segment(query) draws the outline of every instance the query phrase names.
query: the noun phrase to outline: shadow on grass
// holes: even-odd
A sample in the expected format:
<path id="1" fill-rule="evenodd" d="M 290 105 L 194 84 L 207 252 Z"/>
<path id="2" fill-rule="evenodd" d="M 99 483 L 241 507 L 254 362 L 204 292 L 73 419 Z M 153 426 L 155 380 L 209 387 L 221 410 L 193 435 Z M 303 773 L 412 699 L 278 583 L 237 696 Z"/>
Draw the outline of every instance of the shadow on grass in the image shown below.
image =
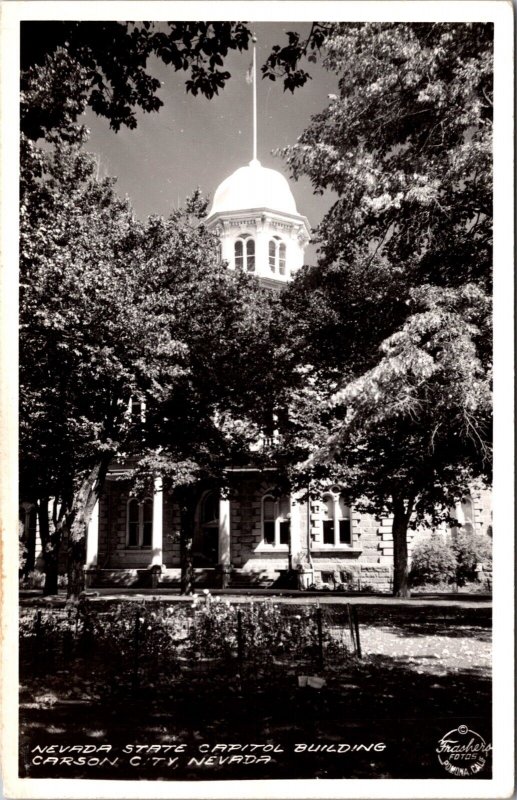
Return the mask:
<path id="1" fill-rule="evenodd" d="M 412 623 L 406 622 L 402 625 L 380 623 L 377 625 L 370 623 L 370 627 L 377 628 L 401 638 L 420 638 L 432 636 L 441 636 L 451 638 L 466 638 L 481 642 L 491 642 L 492 637 L 490 628 L 468 625 L 464 625 L 451 627 L 443 623 Z"/>
<path id="2" fill-rule="evenodd" d="M 21 750 L 20 769 L 21 777 L 184 780 L 332 778 L 449 778 L 436 757 L 437 740 L 462 723 L 491 742 L 491 688 L 489 679 L 472 668 L 445 675 L 418 673 L 401 658 L 375 656 L 338 670 L 326 669 L 326 684 L 322 689 L 299 688 L 296 670 L 257 669 L 237 675 L 222 670 L 203 675 L 178 675 L 163 683 L 141 686 L 137 693 L 120 684 L 109 687 L 78 679 L 72 686 L 69 675 L 39 677 L 22 689 L 20 721 Z M 33 764 L 37 745 L 112 745 L 109 753 L 95 753 L 93 759 L 108 755 L 109 764 Z M 146 750 L 133 765 L 126 747 L 137 743 L 149 745 L 184 745 L 184 752 L 154 763 Z M 228 759 L 246 751 L 213 750 L 215 745 L 247 745 L 248 761 Z M 481 779 L 490 778 L 490 764 L 477 775 Z"/>

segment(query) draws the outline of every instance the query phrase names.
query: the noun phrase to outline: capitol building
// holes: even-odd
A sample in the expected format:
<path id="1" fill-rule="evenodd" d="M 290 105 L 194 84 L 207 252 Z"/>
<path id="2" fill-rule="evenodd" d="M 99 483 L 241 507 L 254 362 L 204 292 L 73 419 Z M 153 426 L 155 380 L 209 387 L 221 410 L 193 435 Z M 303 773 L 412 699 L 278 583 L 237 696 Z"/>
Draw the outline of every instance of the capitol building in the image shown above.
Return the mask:
<path id="1" fill-rule="evenodd" d="M 331 486 L 317 499 L 305 500 L 306 491 L 280 497 L 275 484 L 275 470 L 261 471 L 252 464 L 245 468 L 232 469 L 231 494 L 227 497 L 209 489 L 199 494 L 192 545 L 196 587 L 265 588 L 286 586 L 295 569 L 302 578 L 299 585 L 390 592 L 393 572 L 393 543 L 391 518 L 378 520 L 347 505 L 339 486 Z M 248 165 L 240 167 L 217 187 L 205 225 L 219 238 L 221 257 L 231 269 L 243 270 L 255 276 L 265 286 L 275 291 L 287 283 L 304 263 L 304 251 L 310 239 L 309 221 L 298 210 L 288 182 L 280 172 L 266 168 L 255 157 Z M 86 574 L 88 586 L 180 586 L 180 512 L 172 496 L 163 490 L 160 477 L 156 479 L 153 495 L 141 501 L 131 496 L 129 480 L 124 481 L 124 465 L 113 465 L 88 529 Z M 473 533 L 487 533 L 491 523 L 488 492 L 474 489 L 453 511 L 459 523 Z M 415 540 L 424 532 L 409 531 L 409 554 Z"/>

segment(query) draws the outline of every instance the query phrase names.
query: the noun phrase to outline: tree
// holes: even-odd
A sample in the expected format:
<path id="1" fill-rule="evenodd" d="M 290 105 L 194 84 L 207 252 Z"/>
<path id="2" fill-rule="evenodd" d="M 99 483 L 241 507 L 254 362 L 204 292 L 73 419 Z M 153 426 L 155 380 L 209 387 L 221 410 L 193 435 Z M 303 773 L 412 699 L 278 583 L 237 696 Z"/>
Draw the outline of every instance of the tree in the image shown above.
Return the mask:
<path id="1" fill-rule="evenodd" d="M 111 127 L 117 132 L 122 126 L 136 128 L 136 108 L 148 112 L 158 111 L 163 104 L 157 93 L 161 85 L 148 68 L 152 56 L 179 71 L 187 72 L 186 90 L 194 95 L 201 94 L 210 99 L 222 89 L 231 75 L 224 67 L 224 60 L 231 50 L 247 50 L 253 35 L 247 24 L 239 22 L 144 22 L 26 21 L 21 23 L 21 129 L 26 136 L 35 140 L 76 122 L 88 105 L 99 115 L 108 119 Z M 285 89 L 293 91 L 311 77 L 299 64 L 306 55 L 313 61 L 323 39 L 325 26 L 315 22 L 305 39 L 295 32 L 289 32 L 289 44 L 284 47 L 276 46 L 262 68 L 263 76 L 273 80 L 283 77 Z"/>
<path id="2" fill-rule="evenodd" d="M 136 463 L 133 475 L 134 491 L 144 496 L 150 491 L 154 475 L 161 475 L 165 491 L 170 493 L 180 507 L 181 593 L 191 593 L 194 579 L 192 549 L 196 507 L 203 491 L 207 489 L 228 493 L 232 490 L 232 468 L 249 466 L 251 458 L 256 468 L 267 462 L 267 451 L 257 452 L 256 445 L 261 433 L 270 429 L 276 401 L 277 370 L 281 369 L 280 358 L 273 367 L 270 333 L 278 300 L 259 284 L 254 276 L 228 269 L 226 264 L 208 258 L 194 265 L 188 261 L 164 264 L 169 248 L 167 227 L 162 224 L 148 238 L 147 280 L 150 290 L 161 294 L 166 312 L 172 316 L 174 336 L 185 345 L 185 371 L 158 402 L 147 402 L 146 417 L 142 427 L 145 449 Z M 203 215 L 203 206 L 196 213 Z"/>
<path id="3" fill-rule="evenodd" d="M 204 363 L 215 365 L 213 342 L 206 338 L 207 321 L 218 316 L 214 290 L 223 266 L 215 267 L 214 239 L 188 217 L 200 211 L 197 197 L 185 214 L 143 225 L 135 221 L 129 205 L 116 198 L 112 181 L 97 181 L 95 161 L 80 152 L 87 135 L 77 121 L 88 105 L 110 121 L 111 128 L 136 127 L 135 107 L 157 111 L 162 104 L 156 94 L 159 84 L 146 69 L 151 54 L 190 74 L 186 90 L 212 97 L 231 75 L 219 68 L 230 49 L 246 49 L 251 33 L 242 23 L 170 23 L 166 26 L 130 23 L 24 22 L 21 59 L 21 321 L 21 492 L 37 504 L 46 562 L 46 593 L 57 591 L 57 559 L 62 539 L 67 539 L 69 551 L 69 593 L 76 594 L 81 589 L 85 530 L 112 458 L 138 453 L 141 473 L 154 459 L 141 435 L 127 419 L 128 398 L 145 397 L 150 409 L 167 397 L 174 404 L 167 393 L 184 369 L 189 342 L 172 336 L 189 336 L 189 328 L 175 323 L 192 308 L 194 286 L 201 286 L 207 297 L 196 295 L 202 344 L 208 348 Z M 243 276 L 232 277 L 217 301 L 232 298 L 234 315 L 247 297 L 259 302 Z M 241 351 L 246 333 L 236 322 L 236 339 L 224 352 L 245 373 Z M 168 454 L 181 486 L 192 473 L 184 455 Z M 219 414 L 216 398 L 202 401 L 198 410 Z M 52 149 L 39 150 L 33 142 L 43 136 Z M 250 398 L 251 376 L 240 395 Z M 225 397 L 238 396 L 235 380 Z M 226 418 L 218 437 L 229 437 Z M 203 392 L 213 391 L 213 384 L 201 383 Z M 148 266 L 162 259 L 152 276 Z M 193 400 L 183 388 L 185 403 Z M 187 277 L 178 274 L 189 264 Z M 169 283 L 155 282 L 158 274 Z M 252 327 L 258 320 L 248 313 Z M 241 423 L 236 419 L 232 436 Z"/>
<path id="4" fill-rule="evenodd" d="M 196 489 L 202 481 L 222 481 L 223 466 L 241 460 L 273 400 L 267 386 L 269 295 L 249 276 L 229 271 L 218 259 L 216 241 L 198 222 L 206 207 L 198 194 L 167 220 L 152 217 L 146 224 L 137 222 L 128 203 L 117 198 L 112 180 L 97 180 L 95 159 L 81 152 L 80 144 L 60 145 L 46 153 L 24 138 L 21 221 L 20 480 L 22 495 L 37 502 L 46 564 L 46 592 L 56 591 L 58 550 L 63 539 L 68 545 L 69 593 L 75 596 L 82 587 L 86 527 L 112 459 L 133 457 L 139 476 L 162 473 L 170 489 L 189 497 L 185 504 L 189 515 Z M 128 415 L 129 399 L 146 401 L 146 425 L 135 425 Z M 188 553 L 189 535 L 182 536 Z M 48 503 L 53 505 L 49 524 Z"/>
<path id="5" fill-rule="evenodd" d="M 63 535 L 69 543 L 70 590 L 75 593 L 81 582 L 85 528 L 103 482 L 110 460 L 131 443 L 127 406 L 130 396 L 146 391 L 159 396 L 182 370 L 183 344 L 173 338 L 160 296 L 148 293 L 139 257 L 147 227 L 135 221 L 129 204 L 116 198 L 112 180 L 97 181 L 95 160 L 81 152 L 79 144 L 61 145 L 45 153 L 24 139 L 20 236 L 20 453 L 20 487 L 23 494 L 39 504 L 40 531 L 46 559 L 47 592 L 56 591 L 57 556 Z M 187 233 L 178 222 L 169 239 L 170 257 L 205 259 L 207 242 L 196 232 Z M 50 526 L 46 506 L 53 497 L 52 522 Z"/>
<path id="6" fill-rule="evenodd" d="M 395 594 L 407 594 L 407 528 L 430 516 L 447 515 L 448 506 L 475 476 L 490 475 L 490 419 L 491 335 L 490 312 L 491 262 L 491 197 L 492 25 L 404 24 L 336 24 L 327 37 L 325 65 L 340 75 L 340 94 L 314 119 L 295 145 L 282 151 L 295 176 L 308 175 L 317 192 L 331 187 L 339 196 L 318 229 L 321 258 L 316 268 L 302 272 L 286 297 L 286 311 L 304 375 L 319 385 L 324 407 L 304 410 L 322 432 L 297 471 L 303 483 L 309 474 L 341 476 L 357 503 L 378 514 L 393 513 Z M 295 421 L 286 434 L 297 442 Z"/>
<path id="7" fill-rule="evenodd" d="M 228 22 L 172 22 L 163 24 L 144 22 L 27 21 L 22 23 L 21 38 L 21 127 L 24 134 L 35 140 L 61 127 L 65 121 L 74 121 L 89 105 L 98 114 L 108 119 L 112 128 L 117 131 L 123 125 L 136 128 L 135 108 L 140 107 L 146 112 L 157 111 L 164 104 L 157 94 L 161 82 L 148 71 L 148 61 L 153 55 L 176 69 L 188 72 L 187 90 L 195 94 L 200 92 L 209 98 L 223 88 L 230 75 L 223 67 L 223 60 L 230 50 L 246 50 L 252 34 L 244 24 Z M 39 79 L 43 71 L 47 77 L 46 86 Z"/>

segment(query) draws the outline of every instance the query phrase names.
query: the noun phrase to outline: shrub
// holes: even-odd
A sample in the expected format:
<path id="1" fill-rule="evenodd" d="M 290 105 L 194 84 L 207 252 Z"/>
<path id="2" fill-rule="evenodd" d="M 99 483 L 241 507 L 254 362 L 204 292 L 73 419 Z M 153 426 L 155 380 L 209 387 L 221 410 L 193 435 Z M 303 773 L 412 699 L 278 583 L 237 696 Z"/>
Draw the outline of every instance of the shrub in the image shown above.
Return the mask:
<path id="1" fill-rule="evenodd" d="M 449 544 L 441 536 L 433 536 L 425 541 L 418 543 L 413 550 L 410 580 L 413 585 L 421 585 L 427 583 L 434 585 L 444 582 L 452 582 L 456 577 L 456 559 L 455 554 Z"/>
<path id="2" fill-rule="evenodd" d="M 38 570 L 32 570 L 27 576 L 23 577 L 21 581 L 21 585 L 25 588 L 34 589 L 38 589 L 43 587 L 45 582 L 45 574 Z"/>
<path id="3" fill-rule="evenodd" d="M 476 581 L 478 577 L 477 567 L 485 563 L 488 567 L 491 563 L 491 550 L 490 541 L 488 537 L 470 533 L 466 531 L 460 530 L 452 537 L 451 549 L 454 555 L 456 562 L 456 579 L 458 586 L 463 586 L 468 582 Z"/>

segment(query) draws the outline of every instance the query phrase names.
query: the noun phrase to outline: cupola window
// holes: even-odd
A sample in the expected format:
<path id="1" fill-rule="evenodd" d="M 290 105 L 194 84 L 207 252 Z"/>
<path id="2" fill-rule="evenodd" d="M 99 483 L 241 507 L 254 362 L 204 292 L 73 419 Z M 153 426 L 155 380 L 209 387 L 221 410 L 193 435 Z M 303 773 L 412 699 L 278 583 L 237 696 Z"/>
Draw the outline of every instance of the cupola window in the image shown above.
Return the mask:
<path id="1" fill-rule="evenodd" d="M 285 275 L 286 271 L 286 247 L 285 243 L 281 241 L 279 237 L 275 236 L 269 241 L 268 249 L 269 265 L 272 272 L 277 272 L 281 275 Z"/>
<path id="2" fill-rule="evenodd" d="M 253 238 L 251 238 L 249 234 L 244 234 L 235 241 L 234 248 L 234 253 L 235 269 L 251 272 L 255 272 L 255 243 Z"/>

